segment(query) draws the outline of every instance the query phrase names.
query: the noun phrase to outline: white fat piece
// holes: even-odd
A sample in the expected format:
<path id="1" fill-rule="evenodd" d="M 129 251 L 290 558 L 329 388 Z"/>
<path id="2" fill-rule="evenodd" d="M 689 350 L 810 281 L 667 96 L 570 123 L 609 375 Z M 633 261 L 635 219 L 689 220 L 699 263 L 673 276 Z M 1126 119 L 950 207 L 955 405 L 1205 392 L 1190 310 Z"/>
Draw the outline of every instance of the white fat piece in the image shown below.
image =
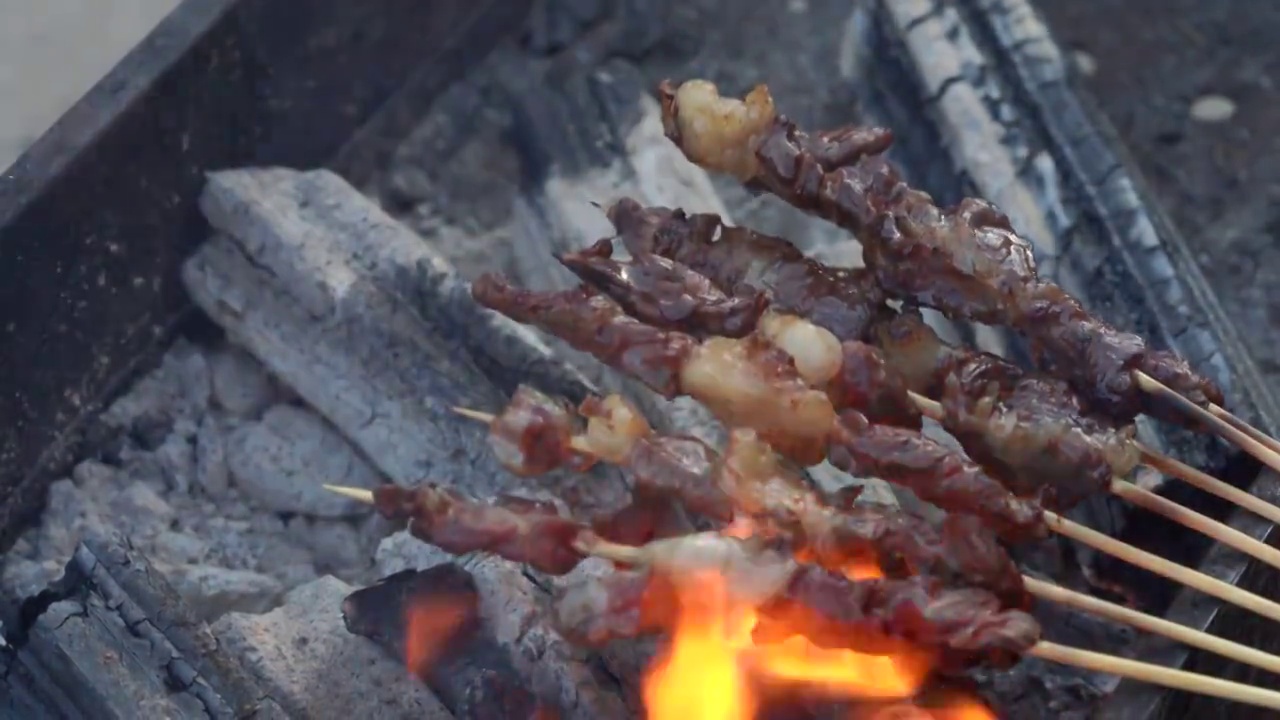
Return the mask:
<path id="1" fill-rule="evenodd" d="M 690 80 L 679 86 L 674 97 L 681 148 L 691 161 L 705 169 L 729 174 L 744 182 L 758 174 L 758 162 L 754 154 L 756 140 L 769 129 L 776 115 L 773 101 L 765 86 L 757 86 L 743 100 L 723 97 L 713 83 L 703 80 Z"/>
<path id="2" fill-rule="evenodd" d="M 601 401 L 600 407 L 603 412 L 588 418 L 585 438 L 586 444 L 595 456 L 609 463 L 616 464 L 624 464 L 636 441 L 652 432 L 652 428 L 640 411 L 620 395 L 609 395 Z"/>
<path id="3" fill-rule="evenodd" d="M 812 387 L 823 387 L 840 372 L 842 358 L 841 346 L 838 338 L 829 331 L 797 316 L 768 312 L 762 317 L 758 326 L 760 333 L 773 344 L 791 356 L 800 375 Z"/>

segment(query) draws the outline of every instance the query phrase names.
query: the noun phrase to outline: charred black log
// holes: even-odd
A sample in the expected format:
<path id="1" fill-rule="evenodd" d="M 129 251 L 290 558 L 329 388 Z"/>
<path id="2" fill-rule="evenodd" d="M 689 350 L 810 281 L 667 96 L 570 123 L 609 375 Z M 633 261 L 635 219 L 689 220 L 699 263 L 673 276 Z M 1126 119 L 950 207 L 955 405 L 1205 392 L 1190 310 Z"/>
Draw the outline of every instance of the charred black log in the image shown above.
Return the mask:
<path id="1" fill-rule="evenodd" d="M 77 548 L 62 577 L 41 592 L 17 603 L 6 616 L 0 650 L 0 718 L 37 718 L 125 720 L 143 715 L 158 717 L 227 720 L 252 717 L 264 720 L 287 718 L 285 712 L 212 634 L 146 559 L 118 535 L 87 540 Z"/>

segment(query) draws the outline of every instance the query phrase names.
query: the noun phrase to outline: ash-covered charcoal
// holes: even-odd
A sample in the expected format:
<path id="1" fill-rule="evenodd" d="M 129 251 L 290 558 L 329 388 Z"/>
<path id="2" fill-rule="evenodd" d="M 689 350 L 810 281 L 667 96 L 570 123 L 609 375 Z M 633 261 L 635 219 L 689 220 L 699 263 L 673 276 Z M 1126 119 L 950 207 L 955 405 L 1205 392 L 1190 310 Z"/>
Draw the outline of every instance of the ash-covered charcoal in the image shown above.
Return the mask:
<path id="1" fill-rule="evenodd" d="M 342 602 L 355 588 L 330 575 L 293 589 L 282 606 L 262 615 L 233 613 L 224 616 L 210 626 L 219 644 L 239 657 L 243 666 L 257 678 L 265 695 L 278 701 L 292 717 L 411 717 L 426 720 L 445 720 L 453 717 L 427 685 L 412 680 L 403 666 L 372 643 L 345 630 L 340 612 Z"/>
<path id="2" fill-rule="evenodd" d="M 228 612 L 264 612 L 276 606 L 285 592 L 327 571 L 358 583 L 372 581 L 370 554 L 387 528 L 380 526 L 370 508 L 322 490 L 322 479 L 357 486 L 374 484 L 377 474 L 345 438 L 309 409 L 288 402 L 287 393 L 243 350 L 222 340 L 179 339 L 153 370 L 116 399 L 91 431 L 90 456 L 76 464 L 67 477 L 52 482 L 40 524 L 24 533 L 4 558 L 0 587 L 15 597 L 31 596 L 56 577 L 83 538 L 109 528 L 122 534 L 148 558 L 200 619 L 213 620 Z"/>
<path id="3" fill-rule="evenodd" d="M 66 718 L 130 719 L 140 716 L 201 719 L 286 718 L 285 712 L 241 666 L 238 658 L 219 642 L 142 554 L 114 533 L 94 537 L 79 545 L 60 579 L 19 604 L 5 619 L 5 636 L 0 650 L 0 713 L 17 712 L 13 717 L 47 717 L 53 707 Z"/>
<path id="4" fill-rule="evenodd" d="M 592 720 L 603 717 L 632 717 L 640 702 L 633 689 L 644 663 L 622 648 L 609 648 L 609 652 L 593 653 L 569 642 L 554 627 L 554 613 L 548 588 L 561 578 L 540 576 L 516 564 L 491 555 L 478 553 L 456 558 L 401 531 L 385 539 L 378 549 L 378 569 L 388 576 L 456 562 L 474 578 L 483 630 L 492 636 L 518 674 L 528 682 L 534 694 L 558 707 L 566 720 Z M 590 561 L 578 565 L 580 570 Z"/>
<path id="5" fill-rule="evenodd" d="M 541 54 L 552 54 L 564 49 L 592 26 L 608 16 L 613 6 L 619 4 L 614 0 L 538 0 L 533 5 L 523 40 L 533 52 Z"/>
<path id="6" fill-rule="evenodd" d="M 540 385 L 573 397 L 587 394 L 581 377 L 524 333 L 512 331 L 509 323 L 475 305 L 464 281 L 418 237 L 333 173 L 275 169 L 226 171 L 211 178 L 201 203 L 212 224 L 227 234 L 206 242 L 184 266 L 184 280 L 194 300 L 355 445 L 376 468 L 394 481 L 409 484 L 429 474 L 489 496 L 508 492 L 521 481 L 505 472 L 483 446 L 481 429 L 452 413 L 452 407 L 490 408 L 507 395 L 500 384 L 518 375 L 536 378 Z M 627 489 L 619 476 L 606 474 L 580 493 L 559 493 L 568 502 L 583 501 L 595 509 L 621 505 Z"/>
<path id="7" fill-rule="evenodd" d="M 335 497 L 323 489 L 322 481 L 358 487 L 372 487 L 379 482 L 379 474 L 329 423 L 310 409 L 290 404 L 277 404 L 266 409 L 258 422 L 243 423 L 228 434 L 226 451 L 228 467 L 237 489 L 255 508 L 274 513 L 333 519 L 360 518 L 368 514 L 368 508 L 347 498 Z"/>
<path id="8" fill-rule="evenodd" d="M 652 52 L 656 44 L 669 40 L 672 31 L 666 18 L 679 10 L 679 5 L 665 0 L 542 0 L 534 3 L 524 40 L 529 49 L 538 54 L 553 54 L 570 50 L 585 56 L 579 62 L 597 61 L 616 56 L 639 58 Z"/>
<path id="9" fill-rule="evenodd" d="M 347 631 L 371 639 L 408 666 L 408 670 L 429 686 L 454 717 L 481 720 L 543 720 L 548 710 L 529 690 L 491 634 L 487 632 L 479 618 L 478 590 L 470 573 L 455 563 L 445 563 L 422 570 L 404 570 L 347 596 L 341 607 Z"/>

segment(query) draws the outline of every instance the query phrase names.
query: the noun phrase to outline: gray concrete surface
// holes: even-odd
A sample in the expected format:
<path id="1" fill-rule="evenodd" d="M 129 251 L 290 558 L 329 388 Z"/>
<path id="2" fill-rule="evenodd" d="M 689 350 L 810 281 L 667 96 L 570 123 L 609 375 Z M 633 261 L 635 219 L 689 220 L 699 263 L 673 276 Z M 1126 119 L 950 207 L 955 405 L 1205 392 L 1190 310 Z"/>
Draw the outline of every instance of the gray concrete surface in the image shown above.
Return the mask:
<path id="1" fill-rule="evenodd" d="M 177 4 L 176 0 L 0 0 L 0 99 L 0 168 L 7 168 L 14 160 Z"/>

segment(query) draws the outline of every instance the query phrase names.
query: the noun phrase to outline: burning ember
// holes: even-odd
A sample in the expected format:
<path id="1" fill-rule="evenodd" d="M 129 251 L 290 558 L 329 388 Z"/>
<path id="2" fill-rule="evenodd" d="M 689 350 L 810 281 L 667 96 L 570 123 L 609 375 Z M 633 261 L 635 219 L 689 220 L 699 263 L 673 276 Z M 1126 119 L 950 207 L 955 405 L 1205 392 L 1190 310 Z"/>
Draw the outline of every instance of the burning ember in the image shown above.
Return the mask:
<path id="1" fill-rule="evenodd" d="M 753 637 L 759 620 L 755 609 L 735 598 L 720 575 L 706 572 L 689 579 L 678 590 L 678 613 L 670 630 L 668 645 L 645 676 L 643 691 L 648 720 L 753 720 L 764 701 L 762 697 L 771 688 L 798 689 L 807 694 L 839 701 L 909 699 L 921 690 L 932 668 L 932 653 L 905 645 L 900 652 L 887 655 L 871 655 L 843 649 L 819 648 L 798 633 L 777 641 L 758 641 Z M 920 709 L 918 716 L 949 720 L 994 720 L 995 715 L 976 699 L 958 698 L 940 708 Z M 853 579 L 868 579 L 881 576 L 877 568 L 856 565 L 846 572 Z"/>
<path id="2" fill-rule="evenodd" d="M 470 618 L 470 612 L 463 599 L 446 596 L 414 604 L 406 608 L 405 628 L 406 628 L 404 665 L 415 675 L 422 675 L 431 667 L 455 637 L 464 630 L 464 625 Z"/>

